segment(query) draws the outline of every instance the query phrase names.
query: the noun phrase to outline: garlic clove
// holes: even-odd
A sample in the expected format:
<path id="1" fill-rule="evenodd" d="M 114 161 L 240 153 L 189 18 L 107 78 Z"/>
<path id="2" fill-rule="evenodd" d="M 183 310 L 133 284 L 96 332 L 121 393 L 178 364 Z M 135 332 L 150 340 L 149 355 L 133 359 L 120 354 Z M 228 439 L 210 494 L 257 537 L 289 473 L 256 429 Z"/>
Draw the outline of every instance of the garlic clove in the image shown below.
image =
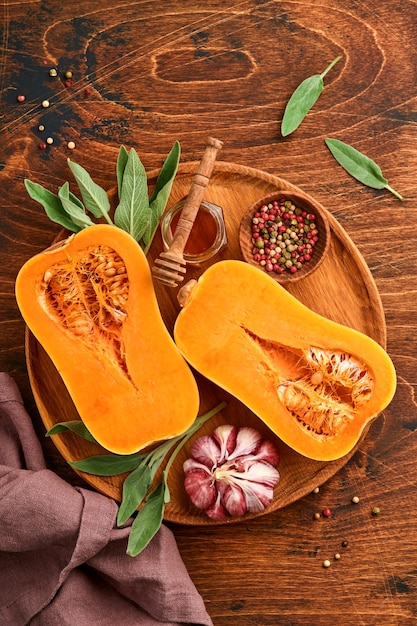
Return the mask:
<path id="1" fill-rule="evenodd" d="M 228 513 L 223 505 L 222 500 L 220 493 L 217 493 L 217 497 L 215 503 L 207 508 L 206 511 L 207 516 L 214 520 L 219 521 L 223 521 L 230 517 Z"/>
<path id="2" fill-rule="evenodd" d="M 265 463 L 248 459 L 245 462 L 244 458 L 240 459 L 241 464 L 237 472 L 232 466 L 229 471 L 224 470 L 224 477 L 217 487 L 222 494 L 223 490 L 223 485 L 229 487 L 238 487 L 244 496 L 246 510 L 252 512 L 258 512 L 264 509 L 271 502 L 273 495 L 273 489 L 279 481 L 280 476 L 277 469 Z M 230 510 L 229 505 L 225 503 L 226 509 L 232 514 Z"/>
<path id="3" fill-rule="evenodd" d="M 277 469 L 269 464 L 257 461 L 247 460 L 249 461 L 244 462 L 244 470 L 240 475 L 241 479 L 246 481 L 263 484 L 274 487 L 279 481 L 280 476 Z"/>
<path id="4" fill-rule="evenodd" d="M 212 481 L 210 475 L 204 469 L 194 468 L 186 472 L 184 485 L 188 495 L 195 506 L 201 509 L 207 509 L 211 507 L 215 504 L 217 495 L 217 490 Z"/>
<path id="5" fill-rule="evenodd" d="M 199 470 L 204 471 L 207 475 L 207 477 L 211 477 L 211 470 L 205 464 L 201 463 L 195 459 L 193 458 L 189 458 L 184 462 L 183 467 L 185 473 L 187 473 L 191 471 L 195 471 Z"/>
<path id="6" fill-rule="evenodd" d="M 236 445 L 234 451 L 229 455 L 229 459 L 254 453 L 258 448 L 262 440 L 261 434 L 253 428 L 249 427 L 243 427 L 239 429 L 236 439 Z"/>
<path id="7" fill-rule="evenodd" d="M 231 453 L 235 450 L 236 444 L 236 439 L 238 435 L 238 431 L 237 427 L 230 425 L 221 425 L 215 429 L 212 435 L 212 437 L 218 444 L 220 448 L 220 458 L 218 462 L 221 463 L 228 459 Z"/>
<path id="8" fill-rule="evenodd" d="M 208 434 L 197 439 L 194 443 L 191 449 L 192 456 L 197 460 L 202 463 L 210 469 L 221 461 L 222 457 L 222 453 L 220 448 L 216 441 Z"/>
<path id="9" fill-rule="evenodd" d="M 279 454 L 275 446 L 268 440 L 263 440 L 255 454 L 253 455 L 253 459 L 259 461 L 265 462 L 270 464 L 276 467 L 279 463 L 280 459 Z"/>
<path id="10" fill-rule="evenodd" d="M 265 484 L 246 481 L 242 481 L 242 489 L 244 492 L 246 506 L 246 510 L 249 512 L 256 513 L 264 510 L 271 501 L 273 496 L 273 487 Z"/>
<path id="11" fill-rule="evenodd" d="M 221 482 L 218 488 L 221 495 L 223 504 L 230 516 L 239 516 L 244 515 L 247 511 L 247 504 L 245 494 L 243 489 L 240 485 L 233 483 L 226 484 Z"/>

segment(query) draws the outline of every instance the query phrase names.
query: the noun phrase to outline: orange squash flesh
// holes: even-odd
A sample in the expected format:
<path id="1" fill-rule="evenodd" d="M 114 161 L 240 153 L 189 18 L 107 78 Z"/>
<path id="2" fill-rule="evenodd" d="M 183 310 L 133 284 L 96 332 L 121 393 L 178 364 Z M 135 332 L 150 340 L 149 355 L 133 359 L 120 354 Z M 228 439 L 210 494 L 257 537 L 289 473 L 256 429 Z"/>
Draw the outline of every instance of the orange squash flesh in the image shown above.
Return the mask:
<path id="1" fill-rule="evenodd" d="M 16 299 L 23 317 L 31 331 L 46 351 L 59 372 L 85 425 L 100 444 L 108 450 L 120 454 L 134 453 L 155 442 L 182 434 L 193 422 L 199 410 L 199 392 L 190 368 L 177 349 L 163 322 L 158 306 L 147 259 L 135 240 L 119 228 L 108 225 L 94 225 L 83 230 L 57 245 L 29 259 L 19 272 L 16 282 Z"/>
<path id="2" fill-rule="evenodd" d="M 174 331 L 174 340 L 187 361 L 200 373 L 235 396 L 268 425 L 270 429 L 288 445 L 304 456 L 321 461 L 328 461 L 340 458 L 352 450 L 364 429 L 390 402 L 395 392 L 396 376 L 393 364 L 384 349 L 376 342 L 362 333 L 324 318 L 307 308 L 264 272 L 241 261 L 227 260 L 215 264 L 205 271 L 190 292 L 177 319 Z"/>

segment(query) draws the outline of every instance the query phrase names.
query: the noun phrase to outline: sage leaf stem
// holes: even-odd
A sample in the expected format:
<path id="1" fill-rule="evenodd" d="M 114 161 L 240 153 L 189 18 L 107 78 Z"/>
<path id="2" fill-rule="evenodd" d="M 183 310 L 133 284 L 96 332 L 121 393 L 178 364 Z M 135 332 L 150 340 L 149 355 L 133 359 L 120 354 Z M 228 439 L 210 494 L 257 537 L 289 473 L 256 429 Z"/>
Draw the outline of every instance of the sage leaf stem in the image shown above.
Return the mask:
<path id="1" fill-rule="evenodd" d="M 290 98 L 286 106 L 281 124 L 281 133 L 284 137 L 289 135 L 297 129 L 309 111 L 315 104 L 323 90 L 324 86 L 323 79 L 326 75 L 342 57 L 338 55 L 321 74 L 317 74 L 309 77 L 300 83 Z"/>
<path id="2" fill-rule="evenodd" d="M 350 175 L 363 184 L 374 189 L 386 189 L 391 192 L 394 196 L 401 200 L 404 198 L 389 185 L 387 180 L 383 175 L 380 167 L 370 158 L 348 144 L 336 139 L 330 138 L 326 138 L 325 143 L 336 160 Z"/>
<path id="3" fill-rule="evenodd" d="M 175 454 L 172 454 L 166 465 L 165 471 L 167 475 L 178 453 L 191 437 L 196 432 L 201 428 L 203 424 L 216 414 L 226 407 L 226 402 L 222 402 L 205 414 L 201 416 L 196 418 L 195 422 L 192 425 L 182 437 L 180 441 L 175 450 Z"/>

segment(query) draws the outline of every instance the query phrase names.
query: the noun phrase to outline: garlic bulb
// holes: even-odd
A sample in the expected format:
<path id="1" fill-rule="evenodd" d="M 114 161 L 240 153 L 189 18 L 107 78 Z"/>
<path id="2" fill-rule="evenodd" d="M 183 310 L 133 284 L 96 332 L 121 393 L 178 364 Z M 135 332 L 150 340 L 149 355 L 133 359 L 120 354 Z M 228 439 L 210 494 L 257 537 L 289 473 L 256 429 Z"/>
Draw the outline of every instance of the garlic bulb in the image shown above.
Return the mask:
<path id="1" fill-rule="evenodd" d="M 238 427 L 230 425 L 221 425 L 213 431 L 212 435 L 205 435 L 196 440 L 191 449 L 191 457 L 184 462 L 186 492 L 195 506 L 204 510 L 211 519 L 220 521 L 232 516 L 240 516 L 247 512 L 255 513 L 264 510 L 273 498 L 273 490 L 280 478 L 277 468 L 279 461 L 279 454 L 271 441 L 263 440 L 260 433 L 249 427 Z"/>

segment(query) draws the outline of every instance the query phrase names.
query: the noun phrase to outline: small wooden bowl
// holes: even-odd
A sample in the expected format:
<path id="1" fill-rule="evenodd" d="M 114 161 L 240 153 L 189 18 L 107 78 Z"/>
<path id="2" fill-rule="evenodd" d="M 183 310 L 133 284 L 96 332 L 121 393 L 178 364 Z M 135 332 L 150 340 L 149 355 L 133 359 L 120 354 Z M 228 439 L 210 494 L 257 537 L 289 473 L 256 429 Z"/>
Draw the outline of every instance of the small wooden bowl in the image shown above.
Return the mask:
<path id="1" fill-rule="evenodd" d="M 308 276 L 318 268 L 324 259 L 330 244 L 330 226 L 324 209 L 317 203 L 313 199 L 309 199 L 300 194 L 289 191 L 276 192 L 260 199 L 249 208 L 244 215 L 241 221 L 239 229 L 239 243 L 242 255 L 245 261 L 252 265 L 257 267 L 272 277 L 273 279 L 282 284 L 287 283 L 293 283 L 302 279 Z M 264 205 L 283 198 L 289 200 L 298 208 L 302 210 L 315 215 L 315 222 L 318 233 L 318 240 L 314 247 L 314 252 L 311 259 L 303 264 L 294 274 L 287 270 L 280 274 L 273 271 L 268 272 L 253 256 L 253 244 L 251 227 L 254 214 Z"/>

